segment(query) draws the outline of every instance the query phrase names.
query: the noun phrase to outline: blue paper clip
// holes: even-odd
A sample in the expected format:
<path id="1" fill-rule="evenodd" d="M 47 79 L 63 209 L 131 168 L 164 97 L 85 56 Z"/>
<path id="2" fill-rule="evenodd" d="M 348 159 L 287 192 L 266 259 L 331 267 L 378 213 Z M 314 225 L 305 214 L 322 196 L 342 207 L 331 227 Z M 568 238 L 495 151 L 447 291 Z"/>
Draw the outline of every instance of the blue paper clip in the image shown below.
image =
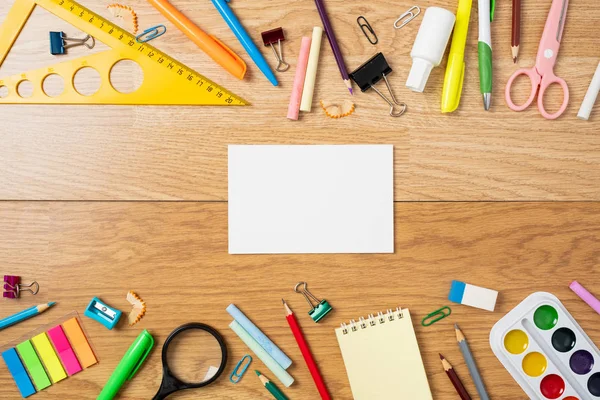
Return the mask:
<path id="1" fill-rule="evenodd" d="M 232 372 L 230 377 L 230 381 L 235 384 L 237 384 L 241 379 L 245 373 L 249 366 L 252 361 L 252 357 L 249 355 L 245 355 L 237 364 Z M 249 360 L 245 363 L 244 365 L 245 359 L 246 360 Z M 240 367 L 242 367 L 241 370 L 240 372 Z"/>
<path id="2" fill-rule="evenodd" d="M 140 43 L 144 43 L 154 39 L 165 34 L 167 29 L 166 26 L 162 25 L 158 25 L 147 29 L 139 35 L 136 37 L 136 41 Z"/>

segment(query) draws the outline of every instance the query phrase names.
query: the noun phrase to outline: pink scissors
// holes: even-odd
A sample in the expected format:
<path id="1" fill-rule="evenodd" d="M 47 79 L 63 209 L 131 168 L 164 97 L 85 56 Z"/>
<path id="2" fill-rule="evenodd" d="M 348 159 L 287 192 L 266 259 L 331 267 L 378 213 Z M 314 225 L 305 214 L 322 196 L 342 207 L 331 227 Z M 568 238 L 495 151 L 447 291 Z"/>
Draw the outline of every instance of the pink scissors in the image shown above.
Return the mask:
<path id="1" fill-rule="evenodd" d="M 553 68 L 556 62 L 564 28 L 565 21 L 569 0 L 553 0 L 545 26 L 538 50 L 535 66 L 529 69 L 519 69 L 511 76 L 506 85 L 505 94 L 506 101 L 510 109 L 517 111 L 522 111 L 531 105 L 537 93 L 538 95 L 538 108 L 543 117 L 550 119 L 556 119 L 564 112 L 568 104 L 569 98 L 569 91 L 566 82 L 561 78 L 554 75 Z M 530 96 L 526 102 L 522 105 L 515 105 L 511 98 L 511 88 L 514 81 L 519 75 L 527 75 L 531 81 L 532 87 Z M 562 87 L 563 93 L 563 102 L 559 110 L 555 114 L 550 114 L 545 110 L 543 102 L 544 95 L 547 88 L 554 83 L 558 84 Z"/>

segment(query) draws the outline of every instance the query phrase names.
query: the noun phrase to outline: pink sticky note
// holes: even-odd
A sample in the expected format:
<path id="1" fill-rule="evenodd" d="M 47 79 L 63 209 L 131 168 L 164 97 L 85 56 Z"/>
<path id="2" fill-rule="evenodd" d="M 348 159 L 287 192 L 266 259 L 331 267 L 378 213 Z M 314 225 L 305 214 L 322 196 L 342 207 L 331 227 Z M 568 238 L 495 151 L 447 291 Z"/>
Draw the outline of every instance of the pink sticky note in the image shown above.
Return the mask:
<path id="1" fill-rule="evenodd" d="M 288 110 L 287 119 L 296 120 L 298 119 L 301 100 L 307 67 L 311 43 L 311 37 L 302 37 L 300 52 L 298 59 L 291 97 Z"/>
<path id="2" fill-rule="evenodd" d="M 47 331 L 47 333 L 55 348 L 67 373 L 70 376 L 82 370 L 81 366 L 61 326 L 59 325 Z"/>

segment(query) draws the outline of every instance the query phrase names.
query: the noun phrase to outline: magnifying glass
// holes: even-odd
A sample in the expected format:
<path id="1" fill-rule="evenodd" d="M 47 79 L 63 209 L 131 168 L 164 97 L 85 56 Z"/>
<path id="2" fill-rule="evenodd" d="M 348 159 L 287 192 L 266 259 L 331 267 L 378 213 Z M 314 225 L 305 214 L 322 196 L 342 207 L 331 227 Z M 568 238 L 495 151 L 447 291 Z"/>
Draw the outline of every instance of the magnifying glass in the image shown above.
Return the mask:
<path id="1" fill-rule="evenodd" d="M 226 345 L 222 337 L 216 330 L 209 326 L 201 323 L 189 323 L 176 328 L 168 337 L 163 346 L 162 353 L 163 377 L 161 385 L 153 400 L 161 400 L 166 398 L 171 394 L 177 391 L 203 387 L 212 383 L 223 373 L 227 362 L 227 350 Z"/>

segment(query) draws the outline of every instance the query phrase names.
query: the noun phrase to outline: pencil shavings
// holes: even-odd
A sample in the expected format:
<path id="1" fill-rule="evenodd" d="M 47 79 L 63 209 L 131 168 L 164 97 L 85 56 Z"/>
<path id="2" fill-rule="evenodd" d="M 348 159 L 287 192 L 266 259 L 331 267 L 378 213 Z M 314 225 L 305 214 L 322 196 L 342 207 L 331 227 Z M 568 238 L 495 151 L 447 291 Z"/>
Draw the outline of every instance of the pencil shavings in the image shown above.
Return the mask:
<path id="1" fill-rule="evenodd" d="M 133 307 L 128 317 L 129 326 L 132 326 L 139 322 L 146 313 L 146 305 L 144 301 L 133 291 L 129 291 L 127 295 L 127 300 Z"/>
<path id="2" fill-rule="evenodd" d="M 341 104 L 331 101 L 327 100 L 321 100 L 320 104 L 326 115 L 331 118 L 337 119 L 351 115 L 355 111 L 355 107 L 354 103 L 348 100 L 344 100 Z"/>
<path id="3" fill-rule="evenodd" d="M 114 3 L 107 6 L 107 8 L 111 13 L 115 17 L 121 19 L 126 22 L 132 25 L 132 30 L 134 35 L 138 33 L 139 28 L 138 23 L 138 19 L 137 15 L 133 9 L 129 6 L 121 4 Z"/>

